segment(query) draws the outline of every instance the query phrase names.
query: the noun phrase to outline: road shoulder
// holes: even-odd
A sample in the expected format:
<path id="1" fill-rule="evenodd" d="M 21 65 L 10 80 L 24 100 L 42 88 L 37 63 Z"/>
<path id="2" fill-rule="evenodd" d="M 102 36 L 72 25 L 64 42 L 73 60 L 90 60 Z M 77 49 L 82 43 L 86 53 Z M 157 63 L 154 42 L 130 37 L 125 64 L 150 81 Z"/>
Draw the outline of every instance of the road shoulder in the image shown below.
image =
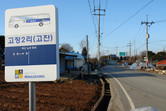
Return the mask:
<path id="1" fill-rule="evenodd" d="M 118 91 L 115 86 L 113 82 L 108 78 L 106 78 L 107 82 L 110 84 L 111 94 L 111 101 L 110 99 L 109 105 L 107 111 L 124 111 L 123 106 L 121 103 L 119 96 Z"/>

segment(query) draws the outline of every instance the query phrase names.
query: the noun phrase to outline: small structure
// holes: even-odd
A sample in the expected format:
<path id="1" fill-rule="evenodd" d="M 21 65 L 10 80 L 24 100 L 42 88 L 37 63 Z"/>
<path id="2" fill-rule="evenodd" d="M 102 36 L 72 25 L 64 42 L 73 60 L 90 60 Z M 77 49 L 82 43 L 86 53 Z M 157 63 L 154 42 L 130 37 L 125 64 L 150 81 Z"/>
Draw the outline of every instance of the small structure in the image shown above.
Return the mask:
<path id="1" fill-rule="evenodd" d="M 166 60 L 163 60 L 157 63 L 156 62 L 156 66 L 166 66 Z"/>
<path id="2" fill-rule="evenodd" d="M 156 64 L 156 68 L 162 70 L 166 70 L 166 60 L 163 60 L 157 63 Z"/>
<path id="3" fill-rule="evenodd" d="M 86 62 L 85 59 L 87 58 L 85 57 L 81 54 L 78 52 L 77 53 L 73 52 L 60 52 L 60 73 L 65 73 L 63 72 L 68 71 L 70 73 L 71 70 L 82 70 L 86 71 L 87 69 L 86 64 L 85 66 Z"/>
<path id="4" fill-rule="evenodd" d="M 65 59 L 67 61 L 72 61 L 72 66 L 68 64 L 67 63 L 67 67 L 71 66 L 71 69 L 76 70 L 74 69 L 79 69 L 83 68 L 86 63 L 85 59 L 87 58 L 78 52 L 77 53 L 71 52 L 66 52 L 66 54 L 70 55 L 74 55 L 75 57 L 70 56 L 66 56 Z"/>
<path id="5" fill-rule="evenodd" d="M 72 57 L 70 58 L 78 57 L 75 55 L 69 54 L 61 52 L 60 53 L 60 73 L 64 73 L 65 71 L 66 69 L 67 71 L 67 64 L 71 65 L 72 64 L 74 60 L 68 61 L 64 58 L 68 57 Z"/>

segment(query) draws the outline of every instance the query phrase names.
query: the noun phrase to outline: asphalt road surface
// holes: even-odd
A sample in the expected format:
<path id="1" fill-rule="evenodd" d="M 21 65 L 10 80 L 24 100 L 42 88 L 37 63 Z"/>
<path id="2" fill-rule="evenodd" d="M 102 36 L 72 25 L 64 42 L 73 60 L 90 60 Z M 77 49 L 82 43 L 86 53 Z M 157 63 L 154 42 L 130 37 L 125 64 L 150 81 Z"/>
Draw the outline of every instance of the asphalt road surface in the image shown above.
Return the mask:
<path id="1" fill-rule="evenodd" d="M 129 111 L 133 109 L 143 107 L 150 106 L 155 108 L 159 111 L 166 111 L 166 75 L 161 75 L 150 73 L 145 72 L 141 71 L 131 70 L 127 68 L 125 68 L 119 65 L 110 65 L 103 68 L 103 73 L 107 75 L 107 80 L 111 81 L 112 84 L 116 89 L 118 93 L 118 97 L 121 103 L 122 109 L 125 111 Z"/>

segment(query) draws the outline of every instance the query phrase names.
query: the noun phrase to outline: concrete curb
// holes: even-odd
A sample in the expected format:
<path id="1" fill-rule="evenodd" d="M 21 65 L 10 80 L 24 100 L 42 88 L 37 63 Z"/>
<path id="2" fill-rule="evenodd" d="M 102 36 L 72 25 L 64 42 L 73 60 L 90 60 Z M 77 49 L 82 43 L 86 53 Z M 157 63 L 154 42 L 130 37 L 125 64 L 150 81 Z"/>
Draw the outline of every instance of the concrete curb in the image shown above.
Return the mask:
<path id="1" fill-rule="evenodd" d="M 110 89 L 111 93 L 110 91 L 111 95 L 111 98 L 108 106 L 107 111 L 124 111 L 123 106 L 121 103 L 118 92 L 114 85 L 114 84 L 109 78 L 109 81 L 107 77 L 106 80 L 110 85 Z"/>
<path id="2" fill-rule="evenodd" d="M 111 100 L 110 86 L 110 85 L 106 80 L 102 73 L 98 73 L 98 77 L 99 77 L 102 84 L 102 90 L 101 95 L 98 101 L 98 103 L 97 101 L 94 107 L 93 107 L 91 111 L 107 111 L 109 104 L 110 98 Z"/>
<path id="3" fill-rule="evenodd" d="M 102 86 L 102 88 L 101 95 L 99 99 L 95 104 L 91 110 L 92 111 L 97 111 L 99 109 L 97 109 L 102 100 L 104 96 L 104 83 L 102 79 L 100 78 L 99 78 L 101 82 Z"/>

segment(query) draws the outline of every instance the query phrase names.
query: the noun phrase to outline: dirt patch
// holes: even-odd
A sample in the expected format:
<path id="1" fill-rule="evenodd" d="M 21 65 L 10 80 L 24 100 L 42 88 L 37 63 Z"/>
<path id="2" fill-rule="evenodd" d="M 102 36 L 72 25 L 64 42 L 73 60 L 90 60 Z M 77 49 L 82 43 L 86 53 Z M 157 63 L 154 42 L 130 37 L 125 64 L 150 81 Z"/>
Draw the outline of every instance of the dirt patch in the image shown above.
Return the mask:
<path id="1" fill-rule="evenodd" d="M 87 111 L 91 110 L 94 104 L 96 103 L 100 96 L 101 92 L 101 86 L 99 81 L 96 76 L 84 76 L 84 80 L 81 80 L 81 77 L 79 77 L 75 80 L 71 80 L 64 82 L 59 83 L 49 82 L 40 82 L 36 83 L 36 105 L 37 111 Z M 28 93 L 28 83 L 6 83 L 4 80 L 4 72 L 0 70 L 0 110 L 3 111 L 28 111 L 29 104 Z"/>

